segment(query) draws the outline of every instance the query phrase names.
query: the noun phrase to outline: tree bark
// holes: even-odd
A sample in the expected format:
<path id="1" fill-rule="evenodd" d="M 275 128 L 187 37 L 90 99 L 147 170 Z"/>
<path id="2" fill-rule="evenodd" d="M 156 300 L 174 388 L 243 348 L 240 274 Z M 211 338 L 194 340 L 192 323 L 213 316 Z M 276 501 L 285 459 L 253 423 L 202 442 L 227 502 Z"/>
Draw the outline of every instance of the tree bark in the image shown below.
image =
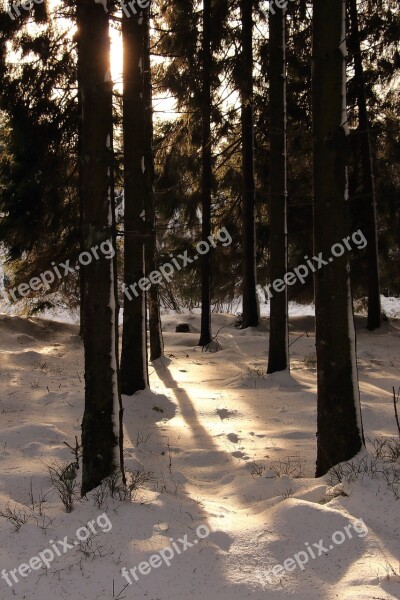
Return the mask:
<path id="1" fill-rule="evenodd" d="M 243 297 L 242 329 L 252 326 L 256 327 L 259 323 L 259 304 L 257 295 L 256 256 L 255 202 L 254 153 L 253 91 L 253 19 L 252 15 L 253 7 L 249 0 L 241 0 L 241 18 L 242 22 L 241 39 L 242 48 L 240 85 L 241 103 L 242 153 L 242 239 Z"/>
<path id="2" fill-rule="evenodd" d="M 358 19 L 357 0 L 349 0 L 352 51 L 354 63 L 354 76 L 356 84 L 357 100 L 359 115 L 359 129 L 361 156 L 363 176 L 363 192 L 367 200 L 367 223 L 366 238 L 368 242 L 367 248 L 368 284 L 368 310 L 367 329 L 374 330 L 381 327 L 382 320 L 378 250 L 376 197 L 369 121 L 366 100 L 364 71 L 362 60 L 359 28 Z"/>
<path id="3" fill-rule="evenodd" d="M 113 220 L 113 166 L 112 143 L 113 128 L 112 119 L 112 84 L 110 70 L 110 45 L 108 16 L 102 6 L 89 0 L 78 0 L 77 12 L 79 60 L 82 119 L 80 150 L 80 168 L 82 199 L 83 250 L 89 253 L 92 247 L 97 247 L 107 240 L 114 241 Z M 84 325 L 83 329 L 85 372 L 85 408 L 82 426 L 83 461 L 82 488 L 83 495 L 100 484 L 102 480 L 113 472 L 118 462 L 118 414 L 121 407 L 118 386 L 118 365 L 115 334 L 116 319 L 115 276 L 113 261 L 101 258 L 93 261 L 85 267 L 85 276 L 83 280 L 83 299 Z"/>
<path id="4" fill-rule="evenodd" d="M 314 0 L 313 45 L 313 90 L 314 194 L 314 246 L 315 256 L 321 254 L 328 264 L 317 271 L 315 278 L 316 333 L 318 402 L 317 463 L 316 475 L 321 477 L 334 465 L 352 458 L 358 453 L 364 443 L 359 393 L 356 358 L 356 345 L 349 272 L 349 262 L 346 254 L 335 256 L 338 252 L 331 249 L 349 234 L 350 223 L 347 196 L 346 147 L 347 143 L 346 84 L 345 0 Z"/>
<path id="5" fill-rule="evenodd" d="M 286 99 L 286 9 L 269 12 L 269 53 L 270 75 L 270 226 L 270 278 L 272 282 L 283 278 L 287 271 L 287 165 L 286 130 L 287 122 Z M 269 342 L 268 373 L 285 370 L 289 365 L 288 309 L 287 286 L 284 290 L 279 293 L 272 289 L 270 303 L 270 329 Z"/>
<path id="6" fill-rule="evenodd" d="M 123 394 L 132 395 L 148 386 L 147 334 L 146 323 L 145 292 L 139 288 L 139 282 L 144 278 L 145 268 L 145 200 L 147 188 L 146 163 L 144 77 L 144 52 L 145 28 L 144 9 L 136 13 L 136 8 L 125 7 L 132 13 L 128 16 L 123 10 L 122 23 L 123 49 L 123 126 L 124 148 L 124 306 L 121 367 L 121 390 Z"/>
<path id="7" fill-rule="evenodd" d="M 211 234 L 211 210 L 212 176 L 211 104 L 211 77 L 212 61 L 211 38 L 211 12 L 212 0 L 203 0 L 203 7 L 202 71 L 202 103 L 201 107 L 202 115 L 202 240 L 206 241 Z M 211 329 L 211 250 L 201 256 L 201 332 L 198 346 L 205 346 L 210 343 L 212 338 Z"/>

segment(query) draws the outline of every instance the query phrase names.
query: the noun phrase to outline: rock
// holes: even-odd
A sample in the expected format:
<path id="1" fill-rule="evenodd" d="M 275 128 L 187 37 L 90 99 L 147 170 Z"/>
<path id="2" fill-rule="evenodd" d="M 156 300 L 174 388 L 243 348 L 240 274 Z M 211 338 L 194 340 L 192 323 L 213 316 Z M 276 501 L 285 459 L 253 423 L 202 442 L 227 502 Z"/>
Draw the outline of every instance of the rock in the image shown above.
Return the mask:
<path id="1" fill-rule="evenodd" d="M 190 331 L 190 325 L 187 323 L 181 323 L 177 325 L 175 331 L 178 333 L 189 333 Z"/>

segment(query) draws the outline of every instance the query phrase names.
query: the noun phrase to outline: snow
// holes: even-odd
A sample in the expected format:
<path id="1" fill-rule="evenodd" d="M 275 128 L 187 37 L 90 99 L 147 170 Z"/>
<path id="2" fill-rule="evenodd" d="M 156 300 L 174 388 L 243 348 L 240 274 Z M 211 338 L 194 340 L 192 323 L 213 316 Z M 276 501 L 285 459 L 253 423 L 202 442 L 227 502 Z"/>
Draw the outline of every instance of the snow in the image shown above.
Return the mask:
<path id="1" fill-rule="evenodd" d="M 36 318 L 0 315 L 0 384 L 1 388 L 0 461 L 0 508 L 15 506 L 32 517 L 16 532 L 8 521 L 0 518 L 1 568 L 10 572 L 66 537 L 72 548 L 55 556 L 48 569 L 42 567 L 23 576 L 11 587 L 1 578 L 1 600 L 9 598 L 90 600 L 119 598 L 241 600 L 247 598 L 281 600 L 392 599 L 400 598 L 398 502 L 382 477 L 363 474 L 349 483 L 314 477 L 316 450 L 316 374 L 312 359 L 315 348 L 312 316 L 306 314 L 290 319 L 291 372 L 267 376 L 268 321 L 264 319 L 259 327 L 243 331 L 234 327 L 235 316 L 213 314 L 213 332 L 219 331 L 220 351 L 209 353 L 195 347 L 201 322 L 197 313 L 177 314 L 166 311 L 162 319 L 167 354 L 150 366 L 151 389 L 125 399 L 125 457 L 127 468 L 153 471 L 152 480 L 139 490 L 133 502 L 107 498 L 99 508 L 92 497 L 74 503 L 73 513 L 66 514 L 56 493 L 51 489 L 46 465 L 74 460 L 68 446 L 80 432 L 84 396 L 83 353 L 77 325 Z M 400 329 L 399 320 L 388 321 L 378 333 L 365 330 L 365 316 L 356 318 L 361 397 L 365 434 L 370 438 L 396 434 L 390 387 L 398 386 L 400 363 L 398 353 Z M 276 566 L 317 546 L 322 542 L 328 551 L 289 572 Z M 42 516 L 30 510 L 29 493 L 31 482 L 34 496 L 47 493 Z M 98 528 L 87 544 L 78 542 L 76 531 L 91 522 Z M 171 560 L 146 571 L 147 562 L 168 553 L 167 548 L 178 548 Z M 211 533 L 194 544 L 198 526 L 208 527 Z M 178 322 L 190 323 L 190 333 L 174 333 Z M 368 534 L 358 535 L 353 527 L 363 519 Z M 395 312 L 399 309 L 395 299 L 388 303 Z M 126 567 L 132 586 L 120 571 Z M 264 577 L 275 568 L 280 576 Z M 359 461 L 369 458 L 360 454 Z"/>
<path id="2" fill-rule="evenodd" d="M 400 318 L 400 298 L 386 297 L 381 295 L 381 301 L 382 309 L 388 317 L 393 318 Z"/>

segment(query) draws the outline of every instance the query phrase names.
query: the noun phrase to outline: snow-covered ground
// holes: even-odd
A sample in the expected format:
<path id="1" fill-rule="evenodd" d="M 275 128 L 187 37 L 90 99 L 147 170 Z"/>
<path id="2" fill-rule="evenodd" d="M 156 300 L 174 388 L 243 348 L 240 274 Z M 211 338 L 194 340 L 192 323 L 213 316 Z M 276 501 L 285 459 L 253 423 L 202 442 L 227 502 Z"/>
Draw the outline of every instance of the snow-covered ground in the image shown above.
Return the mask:
<path id="1" fill-rule="evenodd" d="M 329 600 L 366 599 L 392 600 L 400 598 L 399 531 L 399 502 L 387 484 L 391 471 L 381 474 L 386 465 L 361 455 L 357 462 L 370 466 L 352 482 L 339 484 L 329 478 L 313 478 L 316 454 L 316 380 L 313 318 L 310 314 L 291 318 L 291 374 L 266 375 L 268 323 L 265 319 L 259 328 L 242 331 L 234 328 L 234 316 L 214 314 L 213 327 L 221 347 L 217 352 L 202 352 L 196 345 L 199 335 L 198 314 L 163 315 L 166 356 L 151 366 L 152 390 L 125 398 L 125 456 L 127 467 L 152 471 L 152 477 L 130 502 L 106 497 L 100 507 L 93 496 L 75 501 L 73 513 L 65 513 L 56 492 L 50 488 L 47 465 L 73 460 L 66 442 L 73 446 L 83 415 L 83 352 L 76 324 L 0 315 L 0 462 L 0 508 L 15 508 L 30 519 L 16 532 L 8 520 L 0 518 L 0 569 L 6 569 L 0 582 L 0 600 L 17 597 L 32 600 L 111 600 L 115 598 L 159 600 L 189 599 L 226 600 L 264 599 Z M 379 332 L 367 333 L 363 316 L 357 318 L 360 385 L 365 433 L 370 438 L 396 435 L 391 386 L 400 386 L 400 321 L 392 318 Z M 174 333 L 178 322 L 190 323 L 191 333 Z M 84 536 L 90 521 L 92 530 L 88 541 L 77 540 Z M 38 509 L 39 494 L 47 494 L 42 511 Z M 31 484 L 36 505 L 32 512 L 29 495 Z M 398 315 L 400 304 L 393 301 L 390 308 Z M 31 571 L 19 566 L 33 559 Z M 45 569 L 43 557 L 50 563 Z"/>

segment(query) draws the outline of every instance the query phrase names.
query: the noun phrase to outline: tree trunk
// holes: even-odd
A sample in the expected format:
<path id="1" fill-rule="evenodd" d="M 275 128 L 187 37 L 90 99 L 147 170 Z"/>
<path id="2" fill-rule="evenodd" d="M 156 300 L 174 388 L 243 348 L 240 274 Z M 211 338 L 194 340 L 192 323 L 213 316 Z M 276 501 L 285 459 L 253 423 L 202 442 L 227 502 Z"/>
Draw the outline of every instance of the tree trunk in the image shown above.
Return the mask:
<path id="1" fill-rule="evenodd" d="M 256 256 L 255 205 L 254 152 L 253 94 L 253 20 L 252 16 L 253 6 L 249 0 L 241 0 L 242 39 L 241 72 L 240 78 L 242 143 L 242 220 L 243 302 L 242 329 L 252 326 L 256 327 L 259 323 L 259 304 L 257 295 Z"/>
<path id="2" fill-rule="evenodd" d="M 270 276 L 271 282 L 282 279 L 287 272 L 287 164 L 286 131 L 287 118 L 286 111 L 286 9 L 269 12 L 269 53 L 270 75 L 270 226 Z M 288 324 L 288 311 L 287 286 L 280 292 L 271 289 L 270 310 L 270 329 L 269 342 L 268 373 L 285 370 L 289 365 Z"/>
<path id="3" fill-rule="evenodd" d="M 212 61 L 211 38 L 211 0 L 203 0 L 203 25 L 202 58 L 203 67 L 202 80 L 202 176 L 202 240 L 206 241 L 211 234 L 211 203 L 212 181 L 211 114 L 211 75 Z M 201 256 L 201 332 L 198 346 L 204 346 L 210 343 L 212 338 L 211 329 L 211 250 Z"/>
<path id="4" fill-rule="evenodd" d="M 146 165 L 144 77 L 143 73 L 145 28 L 144 9 L 135 14 L 136 9 L 131 7 L 125 9 L 131 11 L 129 17 L 123 10 L 122 23 L 123 49 L 123 125 L 124 147 L 124 306 L 121 367 L 121 390 L 123 394 L 132 395 L 148 386 L 148 379 L 145 296 L 145 291 L 138 286 L 144 277 L 145 269 L 145 204 L 147 186 Z"/>
<path id="5" fill-rule="evenodd" d="M 369 122 L 367 109 L 364 74 L 361 51 L 357 5 L 357 0 L 349 0 L 349 6 L 351 30 L 351 40 L 354 63 L 354 75 L 356 86 L 359 117 L 359 130 L 363 179 L 363 192 L 368 203 L 367 212 L 367 229 L 365 233 L 368 243 L 367 247 L 368 289 L 368 312 L 367 329 L 374 330 L 381 327 L 382 322 L 378 249 L 377 224 L 376 197 Z"/>
<path id="6" fill-rule="evenodd" d="M 82 118 L 80 167 L 82 199 L 83 248 L 86 252 L 105 241 L 114 239 L 112 210 L 113 187 L 112 124 L 112 84 L 110 72 L 110 46 L 108 17 L 102 6 L 89 0 L 79 0 L 77 7 L 77 19 L 79 35 L 79 59 Z M 118 413 L 120 406 L 118 383 L 118 363 L 116 351 L 115 327 L 116 323 L 115 276 L 113 261 L 101 258 L 86 265 L 83 287 L 85 382 L 85 408 L 82 427 L 83 462 L 82 485 L 82 495 L 100 484 L 103 479 L 112 473 L 118 463 Z"/>
<path id="7" fill-rule="evenodd" d="M 146 245 L 146 268 L 147 276 L 157 268 L 156 257 L 157 253 L 156 240 L 156 219 L 154 201 L 154 166 L 153 143 L 153 120 L 152 97 L 152 85 L 150 55 L 150 6 L 145 12 L 144 68 L 145 126 L 145 137 L 146 149 L 145 158 L 146 192 L 145 203 L 147 232 Z M 148 292 L 147 298 L 149 321 L 150 360 L 154 361 L 163 355 L 163 341 L 161 325 L 159 290 L 158 284 L 152 284 Z"/>
<path id="8" fill-rule="evenodd" d="M 113 192 L 111 196 L 112 241 L 112 244 L 115 251 L 114 255 L 111 260 L 112 262 L 114 288 L 115 308 L 114 331 L 114 338 L 115 352 L 117 367 L 117 377 L 119 408 L 118 416 L 119 424 L 119 467 L 121 472 L 123 483 L 126 484 L 126 477 L 124 463 L 124 440 L 123 419 L 124 411 L 121 394 L 121 387 L 119 351 L 119 316 L 120 312 L 119 297 L 118 267 L 117 248 L 117 234 L 116 211 L 116 204 L 114 191 L 115 189 L 115 176 L 114 151 L 113 138 L 111 138 L 111 149 L 113 158 L 111 172 L 111 182 Z"/>
<path id="9" fill-rule="evenodd" d="M 315 284 L 318 409 L 317 476 L 322 476 L 333 466 L 355 456 L 364 444 L 360 404 L 356 359 L 356 346 L 348 261 L 346 254 L 335 257 L 332 248 L 350 233 L 346 164 L 347 127 L 345 58 L 346 54 L 345 29 L 345 0 L 314 0 L 313 45 L 313 111 L 314 165 L 314 241 L 315 255 L 321 254 L 328 263 L 316 272 Z"/>
<path id="10" fill-rule="evenodd" d="M 81 71 L 80 64 L 80 59 L 81 53 L 79 49 L 79 37 L 78 40 L 77 74 L 77 81 L 78 91 L 77 95 L 78 111 L 78 121 L 77 126 L 78 138 L 77 151 L 80 158 L 82 155 L 82 107 L 81 96 L 82 98 L 80 75 Z M 79 160 L 78 169 L 79 170 L 78 181 L 79 211 L 80 250 L 83 251 L 84 247 L 83 226 L 83 214 L 82 167 L 82 160 Z M 84 289 L 84 270 L 80 270 L 79 275 L 79 286 L 80 302 L 79 306 L 80 324 L 79 334 L 82 340 L 84 339 Z"/>

